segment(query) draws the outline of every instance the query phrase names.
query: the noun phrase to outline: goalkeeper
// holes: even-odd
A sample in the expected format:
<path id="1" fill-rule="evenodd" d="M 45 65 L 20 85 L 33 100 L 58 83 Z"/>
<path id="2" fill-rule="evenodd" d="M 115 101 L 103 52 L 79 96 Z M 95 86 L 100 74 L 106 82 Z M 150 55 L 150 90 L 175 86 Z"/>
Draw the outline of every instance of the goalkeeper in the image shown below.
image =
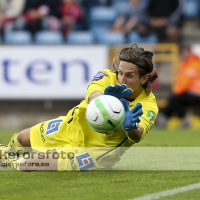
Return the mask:
<path id="1" fill-rule="evenodd" d="M 66 116 L 61 116 L 55 119 L 43 122 L 13 135 L 8 145 L 0 145 L 0 153 L 1 164 L 6 167 L 13 168 L 21 171 L 44 170 L 70 171 L 75 170 L 107 169 L 113 168 L 119 161 L 121 157 L 126 151 L 129 148 L 136 143 L 141 141 L 153 126 L 158 113 L 158 109 L 155 97 L 151 90 L 150 84 L 157 78 L 157 74 L 153 72 L 153 53 L 147 51 L 135 44 L 131 45 L 133 46 L 122 49 L 119 55 L 119 65 L 116 69 L 113 65 L 113 70 L 105 69 L 97 73 L 89 84 L 87 90 L 85 98 L 80 104 L 70 110 Z M 121 100 L 125 109 L 125 118 L 121 126 L 118 130 L 107 135 L 96 132 L 89 127 L 85 115 L 86 108 L 90 101 L 100 95 L 111 95 Z"/>

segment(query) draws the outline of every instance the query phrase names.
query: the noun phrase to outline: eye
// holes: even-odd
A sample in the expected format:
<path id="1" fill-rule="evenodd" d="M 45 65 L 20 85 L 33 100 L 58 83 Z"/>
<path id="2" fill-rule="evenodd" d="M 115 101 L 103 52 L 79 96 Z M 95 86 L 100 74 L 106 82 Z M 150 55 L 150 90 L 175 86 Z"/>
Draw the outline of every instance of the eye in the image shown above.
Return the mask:
<path id="1" fill-rule="evenodd" d="M 131 74 L 127 74 L 127 77 L 132 78 L 134 76 Z"/>

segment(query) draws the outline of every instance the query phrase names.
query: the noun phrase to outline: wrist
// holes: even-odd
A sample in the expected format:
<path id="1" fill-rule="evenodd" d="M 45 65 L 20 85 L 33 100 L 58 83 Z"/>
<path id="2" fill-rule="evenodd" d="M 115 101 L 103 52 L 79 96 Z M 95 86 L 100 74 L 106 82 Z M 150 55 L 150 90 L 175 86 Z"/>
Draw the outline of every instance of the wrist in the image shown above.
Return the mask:
<path id="1" fill-rule="evenodd" d="M 135 123 L 135 126 L 131 128 L 126 128 L 122 127 L 124 131 L 128 133 L 131 132 L 132 132 L 138 129 L 139 127 L 139 123 Z"/>
<path id="2" fill-rule="evenodd" d="M 128 138 L 133 141 L 136 142 L 140 141 L 142 134 L 143 131 L 141 130 L 144 130 L 139 127 L 135 129 L 133 129 L 130 131 L 125 131 Z"/>

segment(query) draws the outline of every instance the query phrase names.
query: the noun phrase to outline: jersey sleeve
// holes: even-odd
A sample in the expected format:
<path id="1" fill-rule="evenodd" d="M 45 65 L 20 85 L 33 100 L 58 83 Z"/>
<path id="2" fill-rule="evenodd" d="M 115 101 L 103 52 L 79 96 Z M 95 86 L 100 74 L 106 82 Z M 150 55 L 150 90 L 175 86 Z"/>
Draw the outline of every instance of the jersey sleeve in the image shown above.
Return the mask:
<path id="1" fill-rule="evenodd" d="M 116 84 L 117 80 L 116 75 L 115 73 L 108 69 L 106 69 L 101 71 L 100 71 L 94 76 L 92 81 L 89 84 L 87 90 L 85 99 L 88 104 L 88 99 L 91 94 L 95 91 L 98 91 L 102 93 L 102 95 L 105 89 L 108 85 L 113 84 L 113 85 Z"/>
<path id="2" fill-rule="evenodd" d="M 143 128 L 144 129 L 143 132 L 142 136 L 140 140 L 142 140 L 144 137 L 151 129 L 154 125 L 156 118 L 158 114 L 158 108 L 156 102 L 152 100 L 153 101 L 142 102 L 142 107 L 143 105 L 142 111 L 143 109 L 143 114 L 142 114 L 140 123 L 139 123 Z"/>

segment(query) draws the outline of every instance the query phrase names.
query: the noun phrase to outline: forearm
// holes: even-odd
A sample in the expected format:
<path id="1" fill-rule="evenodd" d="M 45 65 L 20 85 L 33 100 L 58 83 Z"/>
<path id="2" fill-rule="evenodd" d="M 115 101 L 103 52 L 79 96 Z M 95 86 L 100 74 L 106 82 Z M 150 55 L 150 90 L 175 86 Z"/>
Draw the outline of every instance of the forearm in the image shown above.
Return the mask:
<path id="1" fill-rule="evenodd" d="M 132 17 L 126 24 L 124 28 L 124 32 L 127 33 L 128 33 L 135 28 L 138 22 L 138 20 L 136 18 Z"/>
<path id="2" fill-rule="evenodd" d="M 90 102 L 95 98 L 103 94 L 99 91 L 94 91 L 88 98 L 88 102 Z"/>
<path id="3" fill-rule="evenodd" d="M 126 134 L 130 139 L 136 141 L 134 142 L 138 142 L 140 140 L 143 133 L 143 129 L 144 131 L 143 127 L 139 125 L 140 126 L 136 129 L 134 129 L 130 131 L 126 131 Z"/>
<path id="4" fill-rule="evenodd" d="M 119 17 L 118 17 L 113 26 L 113 29 L 116 30 L 120 30 L 122 27 L 124 22 L 124 18 L 121 16 Z"/>

